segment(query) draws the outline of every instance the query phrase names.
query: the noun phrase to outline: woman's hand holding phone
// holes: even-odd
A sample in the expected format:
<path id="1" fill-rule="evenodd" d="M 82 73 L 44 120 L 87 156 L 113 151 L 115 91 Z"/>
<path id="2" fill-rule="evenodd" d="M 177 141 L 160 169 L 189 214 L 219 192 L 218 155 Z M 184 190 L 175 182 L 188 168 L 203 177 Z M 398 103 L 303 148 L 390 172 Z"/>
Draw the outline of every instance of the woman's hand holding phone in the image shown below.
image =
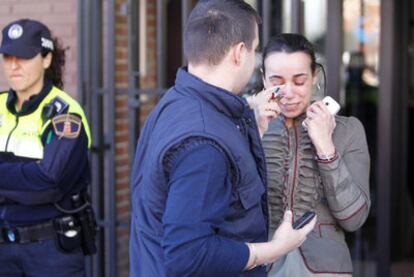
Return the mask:
<path id="1" fill-rule="evenodd" d="M 308 108 L 306 112 L 306 119 L 301 123 L 308 132 L 310 139 L 311 137 L 312 142 L 315 147 L 318 157 L 322 157 L 333 156 L 335 153 L 335 147 L 332 138 L 333 132 L 336 126 L 336 123 L 334 115 L 339 109 L 339 105 L 331 98 L 326 98 L 321 101 L 317 101 L 312 104 Z"/>

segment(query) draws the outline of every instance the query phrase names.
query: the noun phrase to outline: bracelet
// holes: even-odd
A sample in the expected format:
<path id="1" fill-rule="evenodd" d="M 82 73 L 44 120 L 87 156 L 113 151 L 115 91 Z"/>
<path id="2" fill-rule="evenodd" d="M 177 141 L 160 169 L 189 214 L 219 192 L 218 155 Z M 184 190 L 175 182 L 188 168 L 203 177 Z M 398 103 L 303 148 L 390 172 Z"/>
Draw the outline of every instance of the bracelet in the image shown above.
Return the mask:
<path id="1" fill-rule="evenodd" d="M 257 262 L 257 258 L 258 260 L 257 254 L 255 250 L 255 246 L 254 245 L 250 243 L 246 243 L 249 249 L 250 255 L 253 256 L 253 261 L 251 266 L 245 269 L 248 271 L 251 270 L 257 266 L 258 265 Z"/>
<path id="2" fill-rule="evenodd" d="M 318 161 L 329 162 L 335 160 L 337 158 L 337 154 L 336 149 L 333 154 L 323 155 L 325 154 L 317 154 L 316 157 Z"/>

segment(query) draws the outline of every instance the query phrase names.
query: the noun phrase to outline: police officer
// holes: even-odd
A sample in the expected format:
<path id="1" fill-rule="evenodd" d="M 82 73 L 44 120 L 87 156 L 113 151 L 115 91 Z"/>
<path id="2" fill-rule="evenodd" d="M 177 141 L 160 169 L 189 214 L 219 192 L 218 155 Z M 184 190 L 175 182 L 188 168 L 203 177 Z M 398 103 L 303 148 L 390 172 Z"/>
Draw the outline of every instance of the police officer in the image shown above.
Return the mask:
<path id="1" fill-rule="evenodd" d="M 10 87 L 8 91 L 0 93 L 0 276 L 84 276 L 84 254 L 82 250 L 82 232 L 79 212 L 85 204 L 83 194 L 90 180 L 90 171 L 87 154 L 91 141 L 89 126 L 82 108 L 75 100 L 62 90 L 62 74 L 65 61 L 65 51 L 43 23 L 34 20 L 22 19 L 11 23 L 3 29 L 0 50 L 2 54 L 3 70 Z"/>

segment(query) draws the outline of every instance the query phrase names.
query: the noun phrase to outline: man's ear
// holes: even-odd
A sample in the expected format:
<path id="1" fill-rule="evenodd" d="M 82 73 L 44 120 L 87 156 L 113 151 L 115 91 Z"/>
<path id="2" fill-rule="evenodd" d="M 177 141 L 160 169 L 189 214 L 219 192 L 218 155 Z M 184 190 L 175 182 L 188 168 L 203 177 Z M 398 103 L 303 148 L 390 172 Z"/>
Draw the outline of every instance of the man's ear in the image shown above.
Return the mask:
<path id="1" fill-rule="evenodd" d="M 49 68 L 51 64 L 52 60 L 52 54 L 50 51 L 43 59 L 43 66 L 45 70 Z"/>
<path id="2" fill-rule="evenodd" d="M 246 49 L 246 46 L 244 42 L 239 42 L 233 46 L 231 52 L 232 50 L 233 56 L 233 60 L 236 65 L 240 65 L 242 62 L 243 61 Z"/>

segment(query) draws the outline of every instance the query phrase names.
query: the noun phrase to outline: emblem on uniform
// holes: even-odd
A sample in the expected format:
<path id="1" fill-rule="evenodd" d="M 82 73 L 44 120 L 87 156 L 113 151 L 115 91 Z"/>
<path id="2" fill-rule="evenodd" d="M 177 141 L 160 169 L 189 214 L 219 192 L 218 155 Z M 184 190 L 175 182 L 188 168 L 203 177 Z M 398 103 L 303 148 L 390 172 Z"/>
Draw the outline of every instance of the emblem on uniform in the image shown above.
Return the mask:
<path id="1" fill-rule="evenodd" d="M 63 114 L 56 116 L 52 119 L 52 123 L 54 130 L 55 134 L 60 138 L 64 137 L 67 138 L 76 138 L 79 136 L 81 128 L 82 123 L 81 119 L 77 116 L 72 114 L 66 113 L 67 114 Z"/>
<path id="2" fill-rule="evenodd" d="M 17 24 L 13 24 L 9 29 L 8 31 L 8 35 L 10 39 L 17 39 L 22 36 L 23 32 L 23 29 L 21 25 Z"/>

